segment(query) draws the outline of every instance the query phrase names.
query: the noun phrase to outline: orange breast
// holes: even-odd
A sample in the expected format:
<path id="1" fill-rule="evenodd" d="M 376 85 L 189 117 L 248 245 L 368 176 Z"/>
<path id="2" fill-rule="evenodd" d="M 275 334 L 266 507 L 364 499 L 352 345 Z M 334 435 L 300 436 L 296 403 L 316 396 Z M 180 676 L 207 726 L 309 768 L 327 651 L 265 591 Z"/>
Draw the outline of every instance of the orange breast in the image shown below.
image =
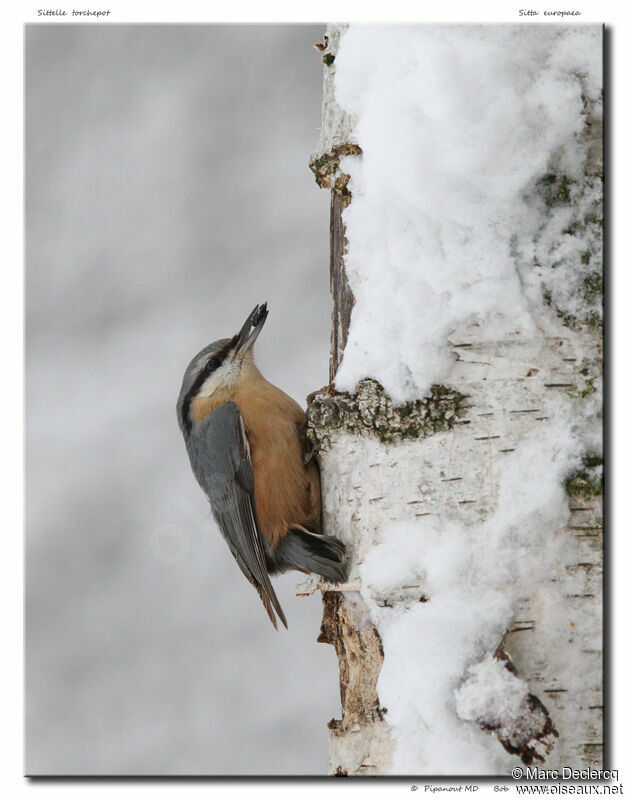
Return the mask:
<path id="1" fill-rule="evenodd" d="M 320 531 L 320 490 L 316 464 L 304 465 L 304 445 L 305 415 L 301 408 L 287 395 L 264 380 L 255 386 L 239 388 L 232 399 L 240 408 L 249 442 L 254 476 L 256 509 L 261 529 L 268 542 L 271 552 L 290 528 L 299 525 L 316 531 Z"/>

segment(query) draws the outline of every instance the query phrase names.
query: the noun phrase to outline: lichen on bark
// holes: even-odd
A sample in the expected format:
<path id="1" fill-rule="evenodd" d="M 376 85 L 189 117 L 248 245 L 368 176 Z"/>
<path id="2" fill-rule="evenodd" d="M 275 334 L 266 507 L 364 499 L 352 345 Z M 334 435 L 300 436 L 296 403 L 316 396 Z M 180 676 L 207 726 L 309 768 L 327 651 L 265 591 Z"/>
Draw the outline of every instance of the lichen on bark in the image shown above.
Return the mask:
<path id="1" fill-rule="evenodd" d="M 583 178 L 578 180 L 558 170 L 546 172 L 536 183 L 528 198 L 534 203 L 534 195 L 541 202 L 548 219 L 537 234 L 534 244 L 535 252 L 534 267 L 544 271 L 546 276 L 545 300 L 554 310 L 565 326 L 577 331 L 585 327 L 601 336 L 603 324 L 603 207 L 604 203 L 603 150 L 601 99 L 594 100 L 582 94 L 582 112 L 585 118 L 584 127 L 578 138 L 586 145 L 587 152 Z M 561 271 L 565 280 L 555 278 Z"/>
<path id="2" fill-rule="evenodd" d="M 570 474 L 566 480 L 565 485 L 567 494 L 571 497 L 577 496 L 587 499 L 603 495 L 604 489 L 603 460 L 601 457 L 593 455 L 587 455 L 583 460 L 582 466 Z"/>
<path id="3" fill-rule="evenodd" d="M 408 439 L 417 439 L 437 432 L 451 429 L 459 421 L 464 401 L 464 394 L 445 386 L 433 385 L 427 397 L 418 400 L 396 405 L 378 382 L 372 379 L 364 379 L 357 384 L 354 394 L 340 392 L 328 387 L 308 397 L 308 437 L 317 451 L 329 446 L 330 437 L 334 431 L 342 430 L 346 432 L 373 436 L 383 443 L 393 443 Z"/>
<path id="4" fill-rule="evenodd" d="M 313 173 L 318 186 L 325 189 L 330 188 L 337 194 L 344 196 L 350 195 L 347 187 L 349 176 L 341 171 L 339 166 L 341 157 L 352 155 L 361 155 L 362 151 L 359 145 L 353 142 L 345 142 L 333 146 L 330 150 L 319 156 L 313 157 L 308 165 Z"/>

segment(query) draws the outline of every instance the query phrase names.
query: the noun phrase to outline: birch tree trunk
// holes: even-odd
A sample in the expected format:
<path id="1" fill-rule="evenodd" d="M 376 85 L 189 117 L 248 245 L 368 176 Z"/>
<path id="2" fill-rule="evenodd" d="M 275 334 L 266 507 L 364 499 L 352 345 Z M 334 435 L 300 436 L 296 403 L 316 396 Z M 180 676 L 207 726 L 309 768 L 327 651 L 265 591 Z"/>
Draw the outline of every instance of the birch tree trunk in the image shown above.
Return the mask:
<path id="1" fill-rule="evenodd" d="M 319 143 L 310 163 L 318 185 L 331 191 L 330 270 L 333 310 L 329 386 L 309 396 L 309 433 L 321 465 L 325 531 L 348 543 L 352 557 L 351 583 L 390 522 L 439 517 L 471 530 L 494 513 L 499 496 L 501 474 L 523 441 L 539 436 L 555 410 L 551 402 L 557 393 L 582 406 L 601 394 L 602 325 L 595 312 L 575 318 L 562 312 L 558 298 L 545 297 L 563 324 L 559 336 L 539 330 L 495 339 L 482 324 L 470 323 L 451 333 L 449 343 L 456 360 L 447 380 L 419 400 L 396 407 L 375 380 L 364 379 L 352 394 L 336 392 L 333 381 L 347 341 L 354 299 L 344 268 L 345 236 L 343 213 L 351 201 L 347 176 L 338 163 L 344 154 L 360 155 L 351 120 L 339 107 L 334 96 L 335 54 L 347 26 L 330 26 L 324 62 L 323 121 Z M 602 768 L 603 759 L 603 716 L 601 608 L 603 563 L 601 453 L 591 451 L 565 483 L 570 512 L 562 570 L 552 579 L 551 594 L 520 596 L 516 613 L 490 659 L 526 684 L 526 697 L 517 713 L 500 719 L 499 703 L 494 712 L 465 706 L 465 688 L 483 676 L 460 671 L 457 713 L 481 737 L 493 737 L 512 756 L 512 764 L 537 764 L 543 767 Z M 399 769 L 398 743 L 408 734 L 399 715 L 392 721 L 380 702 L 378 681 L 388 655 L 368 607 L 415 609 L 417 614 L 430 603 L 430 587 L 421 581 L 402 583 L 384 596 L 366 596 L 363 584 L 345 592 L 324 591 L 320 641 L 335 646 L 339 664 L 342 719 L 330 721 L 330 775 L 388 774 Z M 602 125 L 598 107 L 590 102 L 585 135 L 589 149 L 585 182 L 602 182 Z M 546 205 L 569 208 L 580 187 L 571 186 L 559 175 L 547 175 L 537 188 Z M 585 291 L 598 295 L 602 289 L 601 265 L 590 252 L 581 254 L 592 262 Z M 601 207 L 572 223 L 596 229 L 601 239 Z"/>

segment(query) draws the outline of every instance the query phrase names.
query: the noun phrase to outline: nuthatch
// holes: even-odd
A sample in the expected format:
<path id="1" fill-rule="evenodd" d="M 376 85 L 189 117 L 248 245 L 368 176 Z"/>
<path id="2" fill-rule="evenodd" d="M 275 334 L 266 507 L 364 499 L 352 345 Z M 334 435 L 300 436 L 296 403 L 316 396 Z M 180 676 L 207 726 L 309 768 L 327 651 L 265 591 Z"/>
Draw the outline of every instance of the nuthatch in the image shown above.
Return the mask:
<path id="1" fill-rule="evenodd" d="M 264 378 L 254 363 L 253 346 L 267 318 L 267 307 L 265 303 L 254 308 L 238 334 L 232 338 L 217 340 L 200 351 L 190 363 L 185 373 L 177 405 L 177 416 L 194 474 L 210 502 L 215 519 L 240 569 L 258 592 L 273 625 L 277 627 L 273 608 L 287 628 L 286 620 L 268 575 L 293 568 L 306 573 L 315 573 L 332 582 L 346 581 L 345 547 L 339 539 L 322 535 L 320 481 L 317 463 L 307 455 L 305 413 L 295 401 Z"/>

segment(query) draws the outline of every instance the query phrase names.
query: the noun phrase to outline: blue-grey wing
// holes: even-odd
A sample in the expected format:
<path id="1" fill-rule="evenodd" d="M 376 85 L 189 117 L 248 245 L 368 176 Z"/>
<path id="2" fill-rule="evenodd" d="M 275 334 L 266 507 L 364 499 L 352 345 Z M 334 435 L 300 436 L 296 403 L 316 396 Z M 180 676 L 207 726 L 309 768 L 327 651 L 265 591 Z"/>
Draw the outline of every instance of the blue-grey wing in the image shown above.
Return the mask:
<path id="1" fill-rule="evenodd" d="M 273 607 L 286 628 L 286 620 L 269 578 L 262 535 L 257 521 L 254 498 L 254 479 L 248 442 L 242 418 L 238 406 L 232 402 L 226 402 L 217 408 L 197 426 L 187 441 L 191 464 L 196 477 L 210 501 L 214 516 L 229 547 L 241 570 L 258 592 L 273 624 L 277 628 Z"/>

